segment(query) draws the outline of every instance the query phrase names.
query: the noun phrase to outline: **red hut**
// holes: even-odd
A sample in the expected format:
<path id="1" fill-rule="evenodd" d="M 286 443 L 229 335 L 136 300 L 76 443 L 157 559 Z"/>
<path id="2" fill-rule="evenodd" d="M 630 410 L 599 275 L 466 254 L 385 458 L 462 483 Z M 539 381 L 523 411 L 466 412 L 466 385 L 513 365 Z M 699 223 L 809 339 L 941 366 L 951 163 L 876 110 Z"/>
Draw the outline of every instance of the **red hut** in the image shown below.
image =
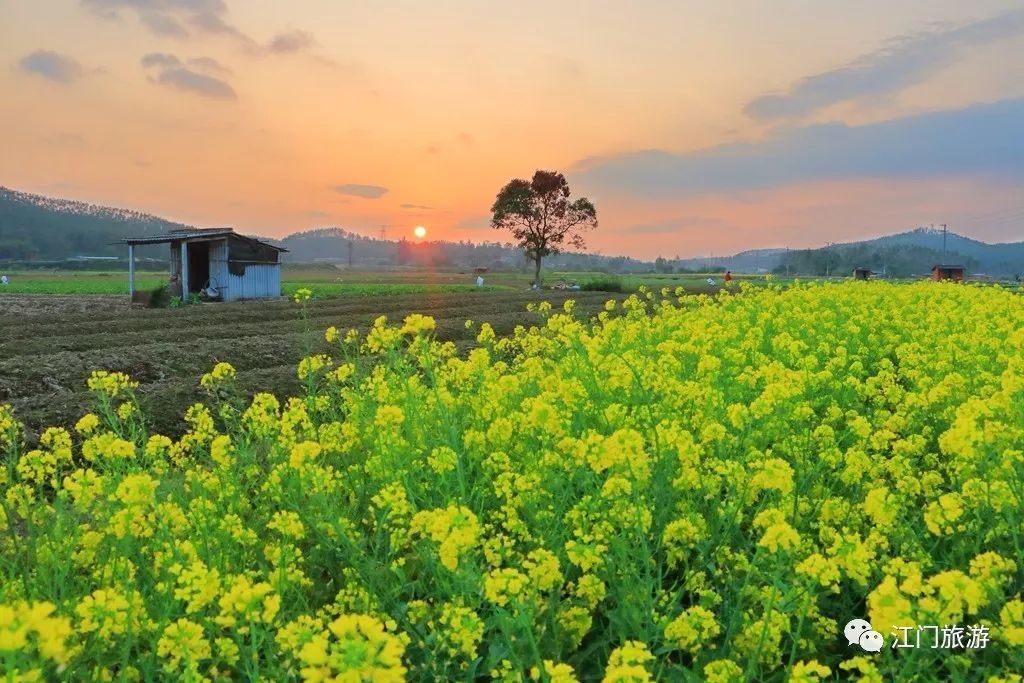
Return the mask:
<path id="1" fill-rule="evenodd" d="M 937 281 L 942 280 L 963 281 L 965 276 L 965 267 L 961 265 L 951 265 L 935 264 L 932 269 L 932 279 Z"/>

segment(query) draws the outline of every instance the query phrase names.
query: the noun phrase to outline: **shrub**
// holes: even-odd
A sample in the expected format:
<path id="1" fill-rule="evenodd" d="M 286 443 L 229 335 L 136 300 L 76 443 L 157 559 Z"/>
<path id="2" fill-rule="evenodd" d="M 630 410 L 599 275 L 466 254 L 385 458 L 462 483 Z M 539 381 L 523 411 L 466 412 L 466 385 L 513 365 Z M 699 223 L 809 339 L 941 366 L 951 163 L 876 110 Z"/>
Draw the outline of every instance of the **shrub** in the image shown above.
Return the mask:
<path id="1" fill-rule="evenodd" d="M 619 292 L 627 291 L 625 282 L 622 277 L 615 275 L 603 275 L 583 282 L 580 286 L 581 290 L 590 291 Z"/>
<path id="2" fill-rule="evenodd" d="M 148 305 L 153 308 L 161 308 L 169 306 L 170 302 L 170 292 L 167 285 L 160 285 L 151 290 Z"/>

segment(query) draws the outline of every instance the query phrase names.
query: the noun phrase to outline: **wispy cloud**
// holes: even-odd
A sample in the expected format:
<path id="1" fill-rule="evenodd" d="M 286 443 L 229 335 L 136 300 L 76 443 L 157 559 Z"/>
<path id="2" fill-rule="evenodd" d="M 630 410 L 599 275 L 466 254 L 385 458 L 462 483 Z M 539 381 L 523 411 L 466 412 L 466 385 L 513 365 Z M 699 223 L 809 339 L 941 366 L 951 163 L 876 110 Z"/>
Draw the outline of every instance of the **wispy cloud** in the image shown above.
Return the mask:
<path id="1" fill-rule="evenodd" d="M 230 75 L 234 73 L 232 69 L 222 64 L 212 57 L 199 57 L 187 59 L 189 65 L 208 72 L 218 73 Z"/>
<path id="2" fill-rule="evenodd" d="M 801 182 L 852 178 L 923 177 L 984 174 L 1016 178 L 1024 178 L 1024 98 L 924 114 L 859 127 L 838 123 L 807 125 L 781 129 L 763 141 L 726 144 L 686 154 L 660 150 L 644 150 L 582 160 L 571 169 L 582 184 L 647 196 L 690 196 L 703 193 L 770 187 Z"/>
<path id="3" fill-rule="evenodd" d="M 150 53 L 143 56 L 141 60 L 142 65 L 146 67 L 162 67 L 166 68 L 190 66 L 206 72 L 226 74 L 233 74 L 232 70 L 211 57 L 202 56 L 183 60 L 173 54 L 165 53 Z"/>
<path id="4" fill-rule="evenodd" d="M 176 68 L 163 71 L 156 77 L 158 83 L 207 97 L 217 98 L 236 99 L 237 94 L 230 84 L 224 81 L 208 75 L 195 72 L 185 68 Z"/>
<path id="5" fill-rule="evenodd" d="M 880 50 L 864 55 L 850 63 L 802 79 L 785 92 L 765 94 L 749 102 L 744 109 L 745 113 L 759 120 L 772 120 L 801 117 L 836 103 L 892 93 L 923 81 L 955 61 L 966 49 L 1024 35 L 1024 10 L 1017 10 L 955 27 L 947 27 L 905 35 L 892 40 Z"/>
<path id="6" fill-rule="evenodd" d="M 120 18 L 124 14 L 134 14 L 145 27 L 157 36 L 184 39 L 200 35 L 225 36 L 233 39 L 251 55 L 289 54 L 308 50 L 316 45 L 316 40 L 310 32 L 301 30 L 291 30 L 277 33 L 264 45 L 232 23 L 227 5 L 224 0 L 80 0 L 81 4 L 100 16 L 110 19 Z"/>
<path id="7" fill-rule="evenodd" d="M 272 38 L 267 47 L 270 52 L 278 54 L 286 54 L 298 52 L 311 48 L 317 44 L 312 34 L 306 31 L 298 30 L 292 30 L 277 34 Z"/>
<path id="8" fill-rule="evenodd" d="M 176 55 L 165 53 L 150 53 L 145 55 L 141 59 L 141 64 L 145 67 L 175 67 L 183 65 L 181 61 Z"/>
<path id="9" fill-rule="evenodd" d="M 122 11 L 135 13 L 140 21 L 155 34 L 168 37 L 184 38 L 190 36 L 193 30 L 209 33 L 225 33 L 239 37 L 248 42 L 252 41 L 227 21 L 228 8 L 224 0 L 80 0 L 81 4 L 103 17 L 118 18 Z"/>
<path id="10" fill-rule="evenodd" d="M 150 79 L 158 84 L 210 98 L 229 99 L 237 99 L 237 94 L 229 83 L 212 75 L 194 70 L 188 66 L 176 55 L 165 53 L 149 53 L 141 59 L 142 66 L 156 70 L 156 75 Z M 188 61 L 193 64 L 198 60 L 203 64 L 206 59 L 223 69 L 216 61 L 209 58 L 199 58 Z"/>
<path id="11" fill-rule="evenodd" d="M 77 81 L 86 73 L 85 69 L 72 57 L 49 50 L 39 49 L 23 57 L 18 63 L 19 68 L 26 73 L 42 77 L 55 82 L 67 84 Z"/>
<path id="12" fill-rule="evenodd" d="M 334 191 L 340 194 L 370 199 L 376 199 L 382 197 L 390 190 L 386 187 L 374 185 L 348 183 L 337 185 L 333 187 Z"/>
<path id="13" fill-rule="evenodd" d="M 144 8 L 139 8 L 138 13 L 140 21 L 155 34 L 162 37 L 185 38 L 189 35 L 185 27 L 171 15 L 165 13 Z"/>
<path id="14" fill-rule="evenodd" d="M 424 205 L 420 205 L 412 203 L 404 203 L 399 206 L 403 209 L 414 210 L 432 211 L 436 209 L 434 207 Z"/>

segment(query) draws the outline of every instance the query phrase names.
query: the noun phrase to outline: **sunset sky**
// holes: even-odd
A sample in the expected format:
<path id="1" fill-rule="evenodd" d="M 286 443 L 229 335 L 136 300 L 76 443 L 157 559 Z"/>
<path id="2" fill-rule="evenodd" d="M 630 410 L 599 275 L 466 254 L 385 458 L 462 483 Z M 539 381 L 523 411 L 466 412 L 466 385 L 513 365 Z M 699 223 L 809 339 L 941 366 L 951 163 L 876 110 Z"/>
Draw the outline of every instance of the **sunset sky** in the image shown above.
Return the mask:
<path id="1" fill-rule="evenodd" d="M 130 208 L 197 225 L 230 225 L 243 232 L 273 236 L 315 227 L 336 226 L 367 234 L 409 235 L 421 223 L 434 239 L 506 240 L 488 226 L 488 209 L 503 183 L 541 168 L 563 170 L 574 190 L 596 203 L 601 227 L 588 238 L 590 250 L 643 257 L 721 254 L 756 247 L 809 246 L 868 237 L 935 222 L 986 241 L 1024 240 L 1024 4 L 1019 0 L 775 0 L 497 1 L 183 0 L 0 0 L 0 186 Z"/>

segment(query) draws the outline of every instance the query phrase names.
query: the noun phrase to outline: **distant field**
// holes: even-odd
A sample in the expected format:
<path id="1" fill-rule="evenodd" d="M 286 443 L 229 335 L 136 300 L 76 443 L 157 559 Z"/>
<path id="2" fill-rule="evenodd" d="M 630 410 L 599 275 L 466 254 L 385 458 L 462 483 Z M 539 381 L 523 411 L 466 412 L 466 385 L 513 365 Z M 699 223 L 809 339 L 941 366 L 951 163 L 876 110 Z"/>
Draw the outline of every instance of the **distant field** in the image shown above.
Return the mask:
<path id="1" fill-rule="evenodd" d="M 328 267 L 285 266 L 282 273 L 282 292 L 289 297 L 299 288 L 309 288 L 317 297 L 340 296 L 365 296 L 470 291 L 477 290 L 475 272 L 437 271 L 424 269 L 350 270 Z M 11 283 L 0 289 L 0 294 L 79 294 L 83 295 L 128 294 L 127 274 L 123 272 L 101 271 L 31 271 L 7 272 Z M 590 281 L 614 279 L 620 281 L 625 291 L 634 291 L 643 285 L 655 288 L 681 286 L 693 292 L 708 291 L 707 274 L 634 274 L 618 276 L 595 272 L 565 272 L 554 271 L 543 273 L 545 287 L 575 284 L 583 285 Z M 483 274 L 486 291 L 508 291 L 529 289 L 533 273 L 496 272 Z M 153 289 L 168 280 L 165 272 L 136 272 L 136 285 L 139 290 Z M 737 275 L 735 279 L 762 282 L 766 279 L 760 275 Z M 712 274 L 717 282 L 721 285 L 721 274 Z"/>
<path id="2" fill-rule="evenodd" d="M 282 275 L 283 294 L 289 296 L 303 286 L 313 291 L 315 296 L 368 296 L 384 294 L 405 294 L 475 290 L 477 286 L 468 278 L 462 277 L 460 282 L 451 277 L 432 282 L 429 277 L 410 278 L 394 277 L 390 279 L 368 275 L 365 280 L 339 277 L 340 271 L 299 270 L 294 272 L 285 269 Z M 30 294 L 127 295 L 128 289 L 127 274 L 114 272 L 49 271 L 24 271 L 9 273 L 10 283 L 0 289 L 0 294 Z M 137 290 L 152 290 L 168 280 L 165 273 L 144 272 L 135 274 Z M 488 285 L 485 289 L 501 289 Z"/>
<path id="3" fill-rule="evenodd" d="M 127 294 L 128 290 L 127 274 L 123 273 L 72 271 L 34 271 L 24 271 L 6 272 L 10 280 L 8 285 L 0 287 L 0 295 L 5 294 Z M 138 289 L 151 289 L 168 280 L 166 274 L 146 273 L 136 273 L 136 285 Z"/>

